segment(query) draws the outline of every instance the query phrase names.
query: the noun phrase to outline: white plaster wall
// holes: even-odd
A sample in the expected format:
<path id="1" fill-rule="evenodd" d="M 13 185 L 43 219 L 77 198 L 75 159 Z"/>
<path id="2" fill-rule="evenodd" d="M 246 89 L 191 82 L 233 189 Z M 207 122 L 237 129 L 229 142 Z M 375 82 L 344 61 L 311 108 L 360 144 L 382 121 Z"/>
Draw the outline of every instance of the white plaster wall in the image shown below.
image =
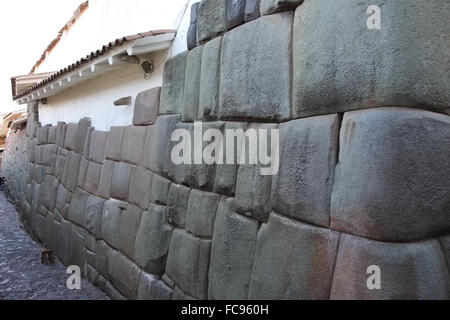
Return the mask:
<path id="1" fill-rule="evenodd" d="M 39 67 L 35 72 L 49 72 L 59 70 L 76 61 L 106 44 L 118 38 L 143 32 L 159 29 L 178 29 L 180 13 L 184 11 L 186 3 L 194 1 L 182 0 L 90 0 L 89 7 L 58 44 Z"/>
<path id="2" fill-rule="evenodd" d="M 56 125 L 58 121 L 71 122 L 78 122 L 81 117 L 91 117 L 92 125 L 98 130 L 109 130 L 111 126 L 132 125 L 134 102 L 137 94 L 144 90 L 162 85 L 164 63 L 168 58 L 187 50 L 186 38 L 190 22 L 190 6 L 197 1 L 190 0 L 184 10 L 178 12 L 178 21 L 179 29 L 170 49 L 165 51 L 156 52 L 140 59 L 154 60 L 155 70 L 151 75 L 149 80 L 144 80 L 143 72 L 138 65 L 131 64 L 119 70 L 108 73 L 63 91 L 54 96 L 49 97 L 46 105 L 39 105 L 39 118 L 42 125 L 50 124 Z M 65 48 L 62 41 L 58 46 L 59 52 L 52 52 L 52 54 L 61 54 L 63 58 L 68 60 L 67 64 L 72 63 L 81 57 L 68 52 L 70 47 Z M 132 96 L 132 105 L 115 107 L 113 101 L 126 96 Z M 90 0 L 96 5 L 106 6 L 105 0 Z M 53 63 L 61 63 L 53 56 L 46 65 L 49 66 Z M 151 3 L 156 0 L 144 0 Z M 82 25 L 81 18 L 77 24 Z M 107 0 L 114 2 L 123 0 Z"/>
<path id="3" fill-rule="evenodd" d="M 63 121 L 67 123 L 76 122 L 83 117 L 87 117 L 91 118 L 92 124 L 97 130 L 107 131 L 112 126 L 132 125 L 132 121 L 135 98 L 141 91 L 161 86 L 164 64 L 166 56 L 166 52 L 159 52 L 151 55 L 148 59 L 153 59 L 156 69 L 151 75 L 149 80 L 144 80 L 144 75 L 139 65 L 131 64 L 124 68 L 90 80 L 79 85 L 68 89 L 48 98 L 47 104 L 39 106 L 39 118 L 42 125 L 51 124 L 56 126 L 58 121 Z M 114 106 L 113 102 L 118 99 L 127 96 L 132 96 L 132 102 L 130 106 Z"/>

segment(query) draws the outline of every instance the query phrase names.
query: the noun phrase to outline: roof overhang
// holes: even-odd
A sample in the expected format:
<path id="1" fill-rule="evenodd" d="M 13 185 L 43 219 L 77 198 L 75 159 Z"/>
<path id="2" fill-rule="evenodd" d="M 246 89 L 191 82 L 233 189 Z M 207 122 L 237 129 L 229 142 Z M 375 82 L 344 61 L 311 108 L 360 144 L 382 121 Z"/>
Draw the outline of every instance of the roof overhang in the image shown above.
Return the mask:
<path id="1" fill-rule="evenodd" d="M 169 49 L 176 34 L 176 30 L 161 30 L 145 33 L 143 33 L 119 39 L 86 57 L 67 67 L 58 72 L 50 73 L 50 76 L 25 91 L 14 96 L 13 99 L 19 104 L 24 104 L 46 98 L 54 95 L 62 91 L 86 81 L 107 73 L 121 68 L 129 63 L 126 57 L 131 56 L 141 55 L 153 52 Z M 22 76 L 23 79 L 27 76 Z"/>
<path id="2" fill-rule="evenodd" d="M 3 120 L 0 124 L 0 137 L 4 137 L 6 136 L 9 129 L 13 126 L 15 121 L 19 121 L 18 122 L 17 124 L 24 123 L 23 120 L 28 118 L 27 111 L 26 109 L 22 109 L 12 112 L 11 112 L 4 117 Z"/>
<path id="3" fill-rule="evenodd" d="M 27 123 L 28 119 L 28 115 L 24 115 L 26 116 L 23 116 L 13 121 L 11 125 L 11 129 L 16 129 L 14 128 L 18 127 L 23 124 Z"/>

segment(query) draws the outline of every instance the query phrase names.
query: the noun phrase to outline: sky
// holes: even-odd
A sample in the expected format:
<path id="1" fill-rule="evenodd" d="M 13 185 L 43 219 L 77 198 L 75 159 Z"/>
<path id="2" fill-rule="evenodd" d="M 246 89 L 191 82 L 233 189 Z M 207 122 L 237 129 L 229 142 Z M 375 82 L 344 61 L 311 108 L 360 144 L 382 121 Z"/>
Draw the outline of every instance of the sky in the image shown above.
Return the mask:
<path id="1" fill-rule="evenodd" d="M 57 36 L 58 32 L 70 18 L 75 10 L 83 1 L 81 0 L 16 0 L 12 1 L 4 1 L 0 13 L 0 34 L 2 41 L 0 55 L 0 114 L 8 112 L 15 108 L 22 108 L 12 101 L 11 92 L 11 85 L 10 78 L 17 75 L 28 74 L 34 64 L 39 58 L 49 43 Z"/>
<path id="2" fill-rule="evenodd" d="M 10 78 L 14 76 L 28 74 L 35 63 L 40 57 L 50 42 L 57 36 L 58 32 L 72 16 L 77 7 L 85 0 L 14 0 L 14 1 L 2 1 L 2 10 L 0 10 L 0 34 L 2 42 L 0 53 L 0 114 L 6 113 L 16 109 L 24 108 L 26 106 L 18 106 L 12 99 Z M 168 6 L 167 0 L 147 0 L 150 1 L 161 1 L 166 6 Z M 185 2 L 186 0 L 169 1 L 173 2 Z M 128 1 L 126 0 L 110 0 L 113 1 Z"/>

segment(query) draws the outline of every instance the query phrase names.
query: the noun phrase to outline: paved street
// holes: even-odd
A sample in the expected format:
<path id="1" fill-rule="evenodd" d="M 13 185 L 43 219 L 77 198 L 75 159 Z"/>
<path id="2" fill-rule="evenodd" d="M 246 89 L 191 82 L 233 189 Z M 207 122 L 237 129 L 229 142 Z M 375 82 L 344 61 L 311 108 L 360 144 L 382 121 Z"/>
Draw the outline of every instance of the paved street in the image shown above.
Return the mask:
<path id="1" fill-rule="evenodd" d="M 33 241 L 20 222 L 19 217 L 13 205 L 8 202 L 3 192 L 0 192 L 0 299 L 9 300 L 28 300 L 32 299 L 37 300 L 100 300 L 109 299 L 107 295 L 83 278 L 81 285 L 81 290 L 69 290 L 66 286 L 66 282 L 69 275 L 66 272 L 66 268 L 58 261 L 53 264 L 44 265 L 40 263 L 41 254 L 43 246 Z"/>

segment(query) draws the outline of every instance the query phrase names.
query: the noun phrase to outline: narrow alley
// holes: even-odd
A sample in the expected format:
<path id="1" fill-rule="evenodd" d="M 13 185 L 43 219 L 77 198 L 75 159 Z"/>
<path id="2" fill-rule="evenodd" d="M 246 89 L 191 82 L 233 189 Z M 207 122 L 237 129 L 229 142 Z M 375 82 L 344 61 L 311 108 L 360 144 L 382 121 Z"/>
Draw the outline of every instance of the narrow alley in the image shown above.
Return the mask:
<path id="1" fill-rule="evenodd" d="M 66 268 L 57 260 L 52 264 L 40 264 L 41 252 L 46 248 L 35 242 L 25 230 L 14 207 L 6 198 L 3 192 L 0 192 L 0 300 L 104 300 L 110 298 L 98 288 L 94 286 L 85 279 L 81 280 L 81 290 L 69 290 L 66 286 L 66 281 L 70 275 L 66 273 Z"/>

